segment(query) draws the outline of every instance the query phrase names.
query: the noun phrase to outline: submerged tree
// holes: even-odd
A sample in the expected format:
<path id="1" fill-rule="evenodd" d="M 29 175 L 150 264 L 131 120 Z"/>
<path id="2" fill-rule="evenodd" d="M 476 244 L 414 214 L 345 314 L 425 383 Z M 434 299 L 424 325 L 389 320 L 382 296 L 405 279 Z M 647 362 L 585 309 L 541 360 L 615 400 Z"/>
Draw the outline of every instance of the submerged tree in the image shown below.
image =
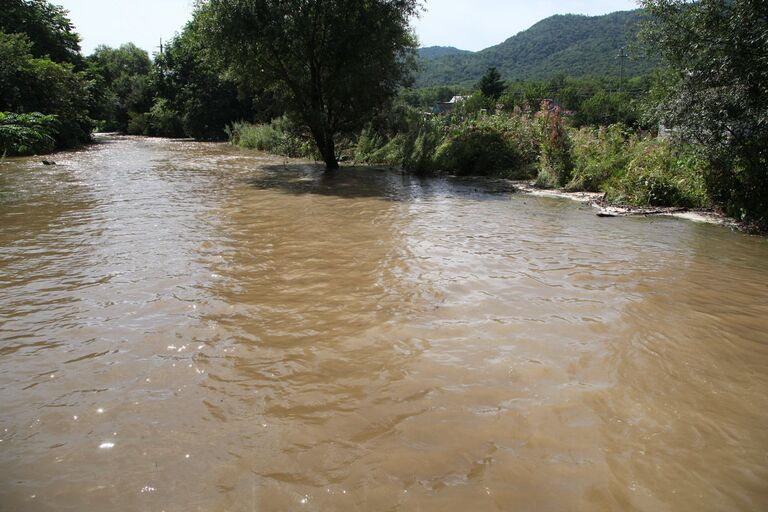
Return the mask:
<path id="1" fill-rule="evenodd" d="M 733 214 L 768 228 L 768 3 L 762 0 L 643 0 L 643 5 L 651 15 L 645 29 L 645 40 L 663 57 L 669 68 L 654 95 L 659 101 L 657 112 L 659 119 L 676 130 L 685 140 L 699 142 L 712 164 L 708 178 L 710 193 Z"/>
<path id="2" fill-rule="evenodd" d="M 301 120 L 313 137 L 328 169 L 338 168 L 335 140 L 338 135 L 358 130 L 392 99 L 400 86 L 408 82 L 415 59 L 416 40 L 409 26 L 409 19 L 419 12 L 420 0 L 208 0 L 200 2 L 197 15 L 203 24 L 210 48 L 221 61 L 227 64 L 230 74 L 255 88 L 275 91 L 284 99 L 287 112 Z"/>

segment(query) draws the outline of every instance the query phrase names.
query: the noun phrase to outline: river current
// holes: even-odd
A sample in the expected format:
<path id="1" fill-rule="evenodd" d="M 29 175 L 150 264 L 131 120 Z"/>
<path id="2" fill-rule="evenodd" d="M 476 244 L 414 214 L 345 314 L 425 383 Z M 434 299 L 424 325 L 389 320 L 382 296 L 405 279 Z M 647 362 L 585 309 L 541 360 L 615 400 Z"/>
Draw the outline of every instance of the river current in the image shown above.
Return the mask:
<path id="1" fill-rule="evenodd" d="M 43 166 L 37 157 L 0 162 L 0 511 L 473 511 L 768 511 L 768 240 L 719 227 L 670 218 L 598 218 L 591 208 L 570 201 L 516 194 L 492 180 L 421 179 L 386 170 L 346 169 L 328 175 L 313 165 L 243 151 L 221 144 L 105 136 L 85 150 L 52 155 L 56 166 Z"/>

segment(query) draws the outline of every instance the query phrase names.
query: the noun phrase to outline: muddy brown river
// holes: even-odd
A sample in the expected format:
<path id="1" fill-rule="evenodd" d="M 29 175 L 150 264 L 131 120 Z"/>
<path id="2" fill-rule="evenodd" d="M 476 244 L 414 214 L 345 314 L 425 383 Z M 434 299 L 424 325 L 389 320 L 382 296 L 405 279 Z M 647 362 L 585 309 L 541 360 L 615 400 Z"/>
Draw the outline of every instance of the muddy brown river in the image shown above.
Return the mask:
<path id="1" fill-rule="evenodd" d="M 768 240 L 718 227 L 669 218 L 599 219 L 590 208 L 571 201 L 514 194 L 491 182 L 414 178 L 387 171 L 346 169 L 327 176 L 315 167 L 213 144 L 104 136 L 87 150 L 54 155 L 57 166 L 42 166 L 38 157 L 0 162 L 0 511 L 533 511 L 768 511 Z"/>

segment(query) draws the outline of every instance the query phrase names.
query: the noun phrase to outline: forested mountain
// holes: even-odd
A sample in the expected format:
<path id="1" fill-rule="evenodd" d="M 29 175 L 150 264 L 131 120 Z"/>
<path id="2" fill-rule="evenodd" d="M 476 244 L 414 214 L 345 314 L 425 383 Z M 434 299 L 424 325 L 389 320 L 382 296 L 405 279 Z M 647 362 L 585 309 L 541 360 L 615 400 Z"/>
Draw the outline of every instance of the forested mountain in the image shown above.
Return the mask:
<path id="1" fill-rule="evenodd" d="M 466 50 L 462 50 L 454 47 L 438 46 L 433 46 L 431 47 L 427 47 L 419 48 L 418 55 L 420 59 L 428 60 L 432 60 L 450 55 L 465 55 L 473 53 Z"/>
<path id="2" fill-rule="evenodd" d="M 653 69 L 654 63 L 642 57 L 641 52 L 632 47 L 636 42 L 643 14 L 641 10 L 634 10 L 593 17 L 578 15 L 557 15 L 546 19 L 500 44 L 475 53 L 454 53 L 432 58 L 422 56 L 420 70 L 416 77 L 416 87 L 476 82 L 489 67 L 496 67 L 505 79 L 524 80 L 548 78 L 562 73 L 572 76 L 618 76 L 620 72 L 620 60 L 618 56 L 621 48 L 626 46 L 629 57 L 625 62 L 626 75 L 643 74 Z"/>

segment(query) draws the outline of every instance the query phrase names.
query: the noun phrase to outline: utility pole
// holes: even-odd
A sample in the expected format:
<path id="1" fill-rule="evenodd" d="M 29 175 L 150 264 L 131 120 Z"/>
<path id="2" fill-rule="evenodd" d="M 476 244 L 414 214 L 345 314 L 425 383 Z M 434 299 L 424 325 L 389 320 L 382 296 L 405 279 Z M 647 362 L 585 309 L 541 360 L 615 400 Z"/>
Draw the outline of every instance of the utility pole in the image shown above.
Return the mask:
<path id="1" fill-rule="evenodd" d="M 624 80 L 625 60 L 628 55 L 626 54 L 625 47 L 621 47 L 618 57 L 620 60 L 620 75 L 619 92 L 623 92 L 624 88 Z"/>

